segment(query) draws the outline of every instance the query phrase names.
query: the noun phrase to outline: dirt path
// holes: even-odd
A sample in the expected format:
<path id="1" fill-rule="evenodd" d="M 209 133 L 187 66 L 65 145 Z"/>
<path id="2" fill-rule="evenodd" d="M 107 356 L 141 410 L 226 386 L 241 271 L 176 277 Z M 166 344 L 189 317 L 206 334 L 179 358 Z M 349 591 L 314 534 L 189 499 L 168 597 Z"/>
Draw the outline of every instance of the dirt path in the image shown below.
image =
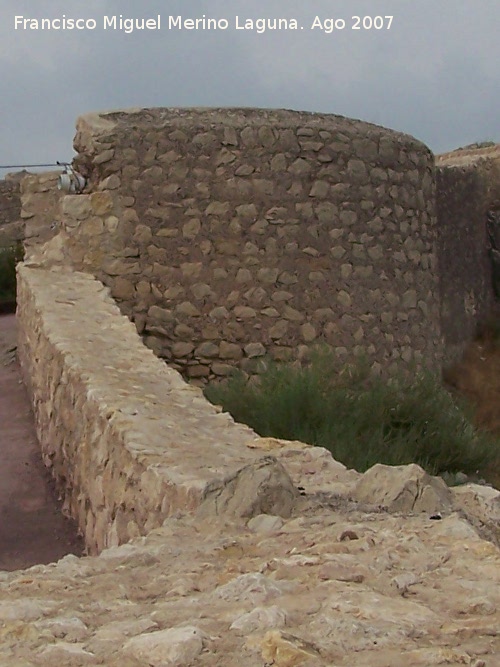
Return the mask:
<path id="1" fill-rule="evenodd" d="M 84 542 L 78 537 L 75 524 L 63 516 L 50 476 L 42 462 L 34 428 L 32 415 L 26 391 L 21 381 L 20 371 L 15 355 L 16 336 L 14 315 L 1 315 L 0 320 L 0 570 L 14 570 L 28 567 L 34 564 L 56 561 L 68 553 L 82 555 Z"/>

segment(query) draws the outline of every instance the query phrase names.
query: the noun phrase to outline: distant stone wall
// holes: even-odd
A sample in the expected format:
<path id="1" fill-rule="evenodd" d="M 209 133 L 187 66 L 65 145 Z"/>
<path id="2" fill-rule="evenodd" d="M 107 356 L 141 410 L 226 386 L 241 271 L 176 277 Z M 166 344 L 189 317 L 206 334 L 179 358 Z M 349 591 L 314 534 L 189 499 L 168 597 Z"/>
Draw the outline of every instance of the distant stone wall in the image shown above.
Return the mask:
<path id="1" fill-rule="evenodd" d="M 21 183 L 22 206 L 20 216 L 24 222 L 24 237 L 28 254 L 31 247 L 36 247 L 46 242 L 59 233 L 61 227 L 60 206 L 61 193 L 57 188 L 58 177 L 62 171 L 55 171 L 38 174 L 30 174 L 24 177 Z"/>
<path id="2" fill-rule="evenodd" d="M 365 354 L 376 369 L 415 362 L 434 365 L 441 357 L 434 193 L 433 157 L 429 149 L 411 137 L 343 117 L 285 111 L 239 110 L 156 109 L 84 116 L 77 123 L 75 167 L 90 180 L 84 194 L 63 197 L 61 215 L 64 229 L 44 253 L 95 275 L 110 287 L 123 312 L 131 317 L 148 346 L 186 376 L 199 381 L 226 375 L 235 364 L 251 373 L 256 371 L 263 355 L 279 359 L 304 358 L 312 344 L 327 343 L 342 358 Z"/>
<path id="3" fill-rule="evenodd" d="M 10 245 L 18 241 L 24 241 L 29 253 L 58 234 L 61 226 L 60 209 L 60 201 L 62 193 L 57 189 L 57 182 L 61 171 L 47 172 L 33 174 L 24 171 L 6 175 L 5 180 L 0 180 L 0 246 Z"/>
<path id="4" fill-rule="evenodd" d="M 4 247 L 10 245 L 23 238 L 23 224 L 20 219 L 21 202 L 20 193 L 20 182 L 23 176 L 23 172 L 16 174 L 8 174 L 4 179 L 0 180 L 0 246 Z"/>
<path id="5" fill-rule="evenodd" d="M 20 197 L 20 187 L 19 185 L 20 179 L 17 178 L 13 178 L 13 175 L 9 175 L 4 179 L 0 180 L 0 226 L 18 221 L 21 206 Z"/>
<path id="6" fill-rule="evenodd" d="M 458 357 L 465 344 L 473 338 L 479 325 L 486 320 L 497 310 L 499 305 L 494 293 L 492 251 L 487 225 L 489 213 L 500 212 L 500 146 L 493 146 L 485 149 L 458 150 L 439 157 L 437 161 L 438 262 L 440 281 L 441 325 L 448 357 L 452 359 Z"/>

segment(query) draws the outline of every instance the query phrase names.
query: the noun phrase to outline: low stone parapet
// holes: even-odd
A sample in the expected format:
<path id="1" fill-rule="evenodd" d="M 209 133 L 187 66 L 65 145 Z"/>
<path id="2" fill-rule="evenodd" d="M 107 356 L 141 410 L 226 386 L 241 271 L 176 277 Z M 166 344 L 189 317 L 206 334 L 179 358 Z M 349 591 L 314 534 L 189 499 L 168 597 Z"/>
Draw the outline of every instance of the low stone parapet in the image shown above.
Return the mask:
<path id="1" fill-rule="evenodd" d="M 164 519 L 180 510 L 190 512 L 206 502 L 216 514 L 219 495 L 224 508 L 248 516 L 262 512 L 289 515 L 296 490 L 281 464 L 275 458 L 252 446 L 257 436 L 250 428 L 234 422 L 230 416 L 206 401 L 200 389 L 187 385 L 177 371 L 169 368 L 142 344 L 134 326 L 119 310 L 102 284 L 87 274 L 62 271 L 56 272 L 20 265 L 18 271 L 19 357 L 34 409 L 36 426 L 45 464 L 51 468 L 64 502 L 65 510 L 77 519 L 90 553 L 100 552 L 103 548 L 118 545 L 161 525 Z M 259 477 L 260 484 L 253 483 L 248 497 L 245 480 Z"/>

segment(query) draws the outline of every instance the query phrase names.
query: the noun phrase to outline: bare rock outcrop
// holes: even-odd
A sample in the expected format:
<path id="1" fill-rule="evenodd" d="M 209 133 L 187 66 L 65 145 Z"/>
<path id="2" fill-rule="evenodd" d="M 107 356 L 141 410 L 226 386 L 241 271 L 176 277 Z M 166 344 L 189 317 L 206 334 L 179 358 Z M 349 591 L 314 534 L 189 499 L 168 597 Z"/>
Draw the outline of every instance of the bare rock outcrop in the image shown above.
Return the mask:
<path id="1" fill-rule="evenodd" d="M 415 464 L 404 466 L 389 466 L 377 463 L 364 474 L 354 488 L 352 495 L 353 499 L 359 502 L 382 507 L 394 512 L 439 512 L 443 510 L 448 511 L 452 508 L 452 496 L 447 486 L 442 479 L 428 475 L 421 467 Z"/>
<path id="2" fill-rule="evenodd" d="M 289 517 L 299 496 L 298 492 L 284 467 L 275 458 L 268 456 L 248 465 L 222 481 L 216 481 L 207 488 L 205 499 L 200 508 L 201 514 L 218 515 L 251 518 L 261 514 L 270 514 L 285 517 Z"/>
<path id="3" fill-rule="evenodd" d="M 453 495 L 456 507 L 463 511 L 469 520 L 484 534 L 494 541 L 500 546 L 500 491 L 491 487 L 475 484 L 469 484 L 453 488 Z"/>

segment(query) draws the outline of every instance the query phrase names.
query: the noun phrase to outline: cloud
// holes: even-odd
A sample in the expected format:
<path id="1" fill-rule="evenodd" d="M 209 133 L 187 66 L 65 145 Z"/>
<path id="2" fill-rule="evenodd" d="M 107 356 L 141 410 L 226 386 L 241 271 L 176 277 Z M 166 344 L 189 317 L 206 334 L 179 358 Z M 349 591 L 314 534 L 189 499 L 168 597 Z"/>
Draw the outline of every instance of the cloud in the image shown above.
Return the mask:
<path id="1" fill-rule="evenodd" d="M 0 138 L 0 163 L 70 159 L 75 118 L 86 111 L 135 106 L 248 106 L 282 107 L 343 114 L 412 133 L 439 152 L 486 137 L 500 141 L 497 109 L 500 105 L 499 73 L 500 47 L 497 30 L 500 20 L 500 4 L 495 0 L 473 3 L 468 0 L 383 0 L 339 0 L 313 0 L 308 4 L 294 0 L 270 0 L 250 4 L 243 0 L 192 0 L 188 5 L 180 1 L 149 0 L 140 4 L 133 0 L 52 0 L 50 8 L 27 0 L 3 0 L 0 10 L 0 54 L 3 133 Z M 14 15 L 36 18 L 97 18 L 97 29 L 90 31 L 14 31 Z M 162 17 L 162 30 L 127 33 L 102 29 L 103 15 L 129 17 Z M 169 16 L 228 18 L 232 27 L 225 31 L 190 31 L 165 28 Z M 246 18 L 296 18 L 303 31 L 238 31 L 233 28 L 236 14 L 242 23 Z M 370 16 L 381 14 L 394 15 L 391 30 L 351 30 L 353 15 Z M 309 29 L 316 15 L 324 19 L 345 18 L 347 28 L 330 34 Z"/>

